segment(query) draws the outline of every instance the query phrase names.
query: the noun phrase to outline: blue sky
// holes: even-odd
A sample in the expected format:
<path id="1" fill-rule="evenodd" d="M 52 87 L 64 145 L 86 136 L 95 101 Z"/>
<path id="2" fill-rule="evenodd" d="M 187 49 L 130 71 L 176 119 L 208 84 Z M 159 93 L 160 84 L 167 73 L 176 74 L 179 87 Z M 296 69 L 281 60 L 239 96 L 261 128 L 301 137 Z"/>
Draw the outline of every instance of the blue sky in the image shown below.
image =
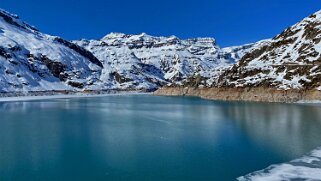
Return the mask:
<path id="1" fill-rule="evenodd" d="M 221 47 L 253 42 L 263 39 L 272 37 L 280 32 L 284 29 L 320 9 L 321 9 L 321 1 L 317 0 L 163 0 L 159 1 L 145 0 L 45 0 L 1 0 L 0 7 L 6 10 L 19 15 L 23 19 L 46 33 L 63 37 L 70 40 L 83 38 L 90 39 L 98 39 L 110 32 L 121 32 L 135 34 L 143 32 L 157 36 L 164 36 L 175 35 L 180 38 L 203 37 L 211 37 L 215 38 Z"/>

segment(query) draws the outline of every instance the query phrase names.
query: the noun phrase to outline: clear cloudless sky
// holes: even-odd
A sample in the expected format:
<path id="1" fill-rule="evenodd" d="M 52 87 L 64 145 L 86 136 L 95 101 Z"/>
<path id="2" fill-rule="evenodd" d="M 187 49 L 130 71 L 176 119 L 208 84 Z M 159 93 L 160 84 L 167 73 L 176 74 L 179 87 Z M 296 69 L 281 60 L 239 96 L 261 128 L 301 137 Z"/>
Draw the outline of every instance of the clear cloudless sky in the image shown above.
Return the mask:
<path id="1" fill-rule="evenodd" d="M 137 34 L 143 32 L 157 36 L 167 36 L 174 35 L 180 38 L 205 37 L 212 37 L 216 39 L 219 45 L 223 47 L 253 42 L 272 37 L 279 33 L 286 28 L 299 21 L 305 17 L 321 9 L 321 0 L 157 0 L 54 0 L 0 0 L 0 8 L 19 15 L 25 21 L 35 26 L 43 32 L 53 35 L 57 35 L 69 40 L 85 38 L 88 39 L 98 39 L 111 32 L 120 32 L 132 34 Z"/>

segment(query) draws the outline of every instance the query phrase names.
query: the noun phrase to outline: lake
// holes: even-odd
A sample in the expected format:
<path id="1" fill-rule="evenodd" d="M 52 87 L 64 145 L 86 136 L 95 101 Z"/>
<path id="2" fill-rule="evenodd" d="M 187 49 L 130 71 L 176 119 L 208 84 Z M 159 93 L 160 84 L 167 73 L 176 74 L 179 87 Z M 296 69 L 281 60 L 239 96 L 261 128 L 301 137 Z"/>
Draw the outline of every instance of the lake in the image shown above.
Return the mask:
<path id="1" fill-rule="evenodd" d="M 0 180 L 138 180 L 234 180 L 238 177 L 266 167 L 272 164 L 286 162 L 301 156 L 321 145 L 321 105 L 316 105 L 265 103 L 233 102 L 210 101 L 191 97 L 161 97 L 146 95 L 120 95 L 114 96 L 83 98 L 42 100 L 18 102 L 0 102 Z"/>

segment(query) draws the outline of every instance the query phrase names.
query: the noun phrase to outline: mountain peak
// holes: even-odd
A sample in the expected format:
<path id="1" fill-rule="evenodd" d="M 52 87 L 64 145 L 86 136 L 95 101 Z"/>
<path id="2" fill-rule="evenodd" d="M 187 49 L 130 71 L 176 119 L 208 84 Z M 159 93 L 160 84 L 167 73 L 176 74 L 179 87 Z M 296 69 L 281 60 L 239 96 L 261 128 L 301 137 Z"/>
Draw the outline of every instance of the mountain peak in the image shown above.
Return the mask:
<path id="1" fill-rule="evenodd" d="M 112 32 L 108 34 L 101 39 L 103 40 L 107 39 L 106 40 L 110 39 L 125 38 L 127 36 L 129 36 L 123 33 L 117 32 Z"/>
<path id="2" fill-rule="evenodd" d="M 6 22 L 17 27 L 34 32 L 38 32 L 39 30 L 33 26 L 30 25 L 21 20 L 18 15 L 13 14 L 6 11 L 0 8 L 0 18 L 1 18 Z"/>

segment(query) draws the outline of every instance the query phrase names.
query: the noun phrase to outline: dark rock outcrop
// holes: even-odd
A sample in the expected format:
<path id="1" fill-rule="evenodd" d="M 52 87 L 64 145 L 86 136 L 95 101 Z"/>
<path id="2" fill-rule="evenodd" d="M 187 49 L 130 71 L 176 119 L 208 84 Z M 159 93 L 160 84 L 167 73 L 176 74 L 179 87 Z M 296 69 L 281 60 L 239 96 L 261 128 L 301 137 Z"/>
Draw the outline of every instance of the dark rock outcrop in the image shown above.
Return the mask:
<path id="1" fill-rule="evenodd" d="M 66 66 L 63 64 L 59 62 L 54 62 L 56 61 L 51 60 L 47 57 L 45 56 L 41 56 L 41 61 L 43 61 L 51 73 L 56 77 L 63 81 L 65 81 L 65 77 L 61 76 L 62 74 L 63 76 L 66 69 Z"/>
<path id="2" fill-rule="evenodd" d="M 58 37 L 56 37 L 55 40 L 56 41 L 59 43 L 64 45 L 75 51 L 81 55 L 87 58 L 88 58 L 89 61 L 103 68 L 103 64 L 90 52 L 83 48 L 75 44 Z"/>

